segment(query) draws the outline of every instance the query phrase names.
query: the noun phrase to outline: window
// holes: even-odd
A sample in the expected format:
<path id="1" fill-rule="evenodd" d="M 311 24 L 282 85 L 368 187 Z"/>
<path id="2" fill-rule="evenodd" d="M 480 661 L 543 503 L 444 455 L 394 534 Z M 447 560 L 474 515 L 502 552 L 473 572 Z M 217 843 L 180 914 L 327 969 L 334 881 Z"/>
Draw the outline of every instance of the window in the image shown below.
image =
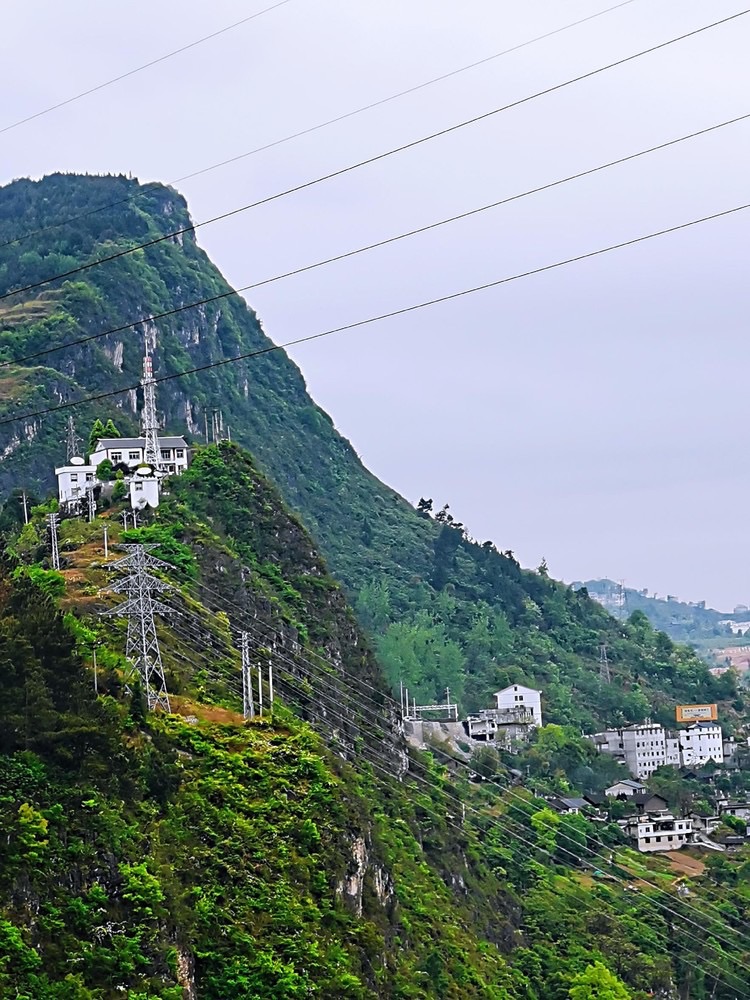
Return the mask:
<path id="1" fill-rule="evenodd" d="M 77 483 L 78 481 L 78 474 L 73 472 L 70 476 L 71 483 Z"/>
<path id="2" fill-rule="evenodd" d="M 184 458 L 184 449 L 176 449 L 175 452 L 175 457 L 178 458 Z"/>
<path id="3" fill-rule="evenodd" d="M 136 461 L 140 459 L 141 455 L 140 449 L 138 450 L 133 450 L 129 451 L 128 456 L 130 461 Z"/>
<path id="4" fill-rule="evenodd" d="M 122 452 L 118 451 L 113 451 L 110 455 L 110 459 L 114 464 L 118 463 L 122 461 Z"/>
<path id="5" fill-rule="evenodd" d="M 651 837 L 645 837 L 645 843 L 650 844 L 651 842 Z"/>
<path id="6" fill-rule="evenodd" d="M 171 458 L 171 449 L 161 449 L 161 458 L 165 460 L 167 460 Z"/>
<path id="7" fill-rule="evenodd" d="M 93 474 L 91 473 L 87 473 L 86 476 L 86 481 L 89 482 L 93 481 Z"/>
<path id="8" fill-rule="evenodd" d="M 135 484 L 134 485 L 135 491 L 143 491 L 143 483 L 140 481 L 136 480 Z"/>

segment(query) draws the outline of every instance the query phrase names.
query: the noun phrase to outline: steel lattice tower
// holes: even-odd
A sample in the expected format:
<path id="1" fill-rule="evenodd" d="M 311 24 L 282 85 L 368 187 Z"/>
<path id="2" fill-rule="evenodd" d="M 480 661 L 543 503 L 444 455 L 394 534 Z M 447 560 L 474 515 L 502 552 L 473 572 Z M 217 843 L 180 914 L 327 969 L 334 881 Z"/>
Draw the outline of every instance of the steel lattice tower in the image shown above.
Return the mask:
<path id="1" fill-rule="evenodd" d="M 129 554 L 111 565 L 112 569 L 126 571 L 129 575 L 110 588 L 117 593 L 126 593 L 128 600 L 107 614 L 128 618 L 126 657 L 133 665 L 133 673 L 138 672 L 150 711 L 159 708 L 169 712 L 170 706 L 154 618 L 156 614 L 164 616 L 172 611 L 152 595 L 171 590 L 170 586 L 147 571 L 154 568 L 169 570 L 170 566 L 153 556 L 147 550 L 153 546 L 137 545 L 128 545 Z"/>
<path id="2" fill-rule="evenodd" d="M 66 444 L 67 442 L 67 460 L 69 464 L 73 458 L 81 455 L 81 438 L 77 435 L 73 416 L 68 416 Z"/>
<path id="3" fill-rule="evenodd" d="M 145 441 L 144 446 L 144 462 L 149 465 L 156 471 L 160 469 L 161 454 L 159 445 L 156 403 L 156 387 L 153 375 L 151 356 L 147 352 L 144 357 L 143 366 L 143 376 L 141 383 L 143 390 L 143 401 L 142 424 Z"/>

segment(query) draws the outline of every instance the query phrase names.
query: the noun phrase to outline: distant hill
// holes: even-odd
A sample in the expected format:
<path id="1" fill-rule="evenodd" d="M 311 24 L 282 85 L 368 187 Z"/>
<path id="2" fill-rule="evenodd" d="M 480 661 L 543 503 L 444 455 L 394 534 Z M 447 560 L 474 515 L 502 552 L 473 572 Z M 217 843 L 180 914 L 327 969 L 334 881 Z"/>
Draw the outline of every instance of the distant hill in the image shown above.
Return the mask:
<path id="1" fill-rule="evenodd" d="M 739 609 L 729 613 L 706 607 L 706 601 L 684 602 L 671 595 L 659 596 L 649 593 L 647 589 L 638 590 L 625 587 L 607 578 L 573 582 L 571 586 L 576 590 L 585 588 L 589 595 L 616 617 L 626 618 L 634 611 L 642 611 L 656 629 L 664 632 L 677 642 L 704 645 L 706 640 L 718 639 L 717 645 L 723 645 L 726 638 L 731 638 L 741 624 L 747 620 L 750 629 L 750 610 Z M 736 624 L 732 627 L 730 621 Z"/>

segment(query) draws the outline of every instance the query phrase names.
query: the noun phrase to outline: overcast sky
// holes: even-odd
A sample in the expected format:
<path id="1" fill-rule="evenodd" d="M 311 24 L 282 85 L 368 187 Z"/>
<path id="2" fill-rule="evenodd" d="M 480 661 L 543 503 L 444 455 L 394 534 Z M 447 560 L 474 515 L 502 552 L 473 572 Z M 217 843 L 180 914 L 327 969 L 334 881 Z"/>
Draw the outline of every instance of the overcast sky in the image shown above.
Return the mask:
<path id="1" fill-rule="evenodd" d="M 525 566 L 546 558 L 553 575 L 568 580 L 604 576 L 723 608 L 750 602 L 747 461 L 749 212 L 293 350 L 312 392 L 373 471 L 412 501 L 426 495 L 450 506 L 474 536 L 513 549 Z M 0 135 L 0 181 L 58 171 L 131 172 L 142 180 L 172 180 L 483 58 L 613 5 L 617 0 L 536 0 L 524 3 L 489 0 L 292 0 L 278 9 L 57 111 Z M 750 14 L 728 24 L 349 175 L 200 231 L 198 239 L 233 284 L 242 285 L 484 204 L 750 111 Z M 281 342 L 585 252 L 748 202 L 750 123 L 746 122 L 387 248 L 258 290 L 249 297 L 270 337 Z M 743 9 L 738 0 L 635 0 L 617 10 L 351 119 L 178 184 L 198 221 L 512 101 Z M 271 0 L 155 0 L 112 4 L 94 0 L 29 0 L 4 5 L 0 46 L 0 128 L 268 6 Z"/>

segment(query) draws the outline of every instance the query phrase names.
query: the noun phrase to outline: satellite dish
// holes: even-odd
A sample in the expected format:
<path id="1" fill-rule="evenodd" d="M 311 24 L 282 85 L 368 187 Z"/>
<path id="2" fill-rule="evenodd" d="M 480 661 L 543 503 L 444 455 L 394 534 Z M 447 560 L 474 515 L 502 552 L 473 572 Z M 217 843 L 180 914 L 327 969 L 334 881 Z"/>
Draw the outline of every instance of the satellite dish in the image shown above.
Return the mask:
<path id="1" fill-rule="evenodd" d="M 70 461 L 72 466 L 81 466 L 85 464 L 84 458 L 76 456 L 78 457 L 73 457 Z"/>
<path id="2" fill-rule="evenodd" d="M 137 468 L 135 474 L 142 477 L 150 477 L 153 475 L 153 471 L 152 467 L 148 465 L 144 465 Z"/>

